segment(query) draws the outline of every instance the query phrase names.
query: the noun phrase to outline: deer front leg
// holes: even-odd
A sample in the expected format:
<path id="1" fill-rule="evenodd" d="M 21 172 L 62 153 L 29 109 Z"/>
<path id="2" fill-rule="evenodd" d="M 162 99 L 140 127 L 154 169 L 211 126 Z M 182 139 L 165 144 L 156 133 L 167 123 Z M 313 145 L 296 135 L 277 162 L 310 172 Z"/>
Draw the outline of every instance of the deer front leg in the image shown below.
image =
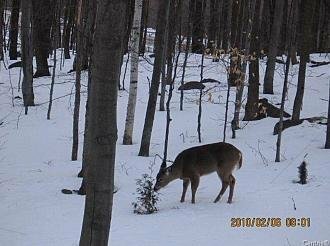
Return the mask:
<path id="1" fill-rule="evenodd" d="M 185 197 L 187 189 L 189 185 L 190 181 L 189 179 L 184 179 L 183 182 L 183 189 L 181 198 L 180 202 L 184 202 L 185 201 Z"/>
<path id="2" fill-rule="evenodd" d="M 192 195 L 192 199 L 191 201 L 194 205 L 195 201 L 195 196 L 197 189 L 199 185 L 199 183 L 200 177 L 197 175 L 191 178 L 191 185 Z"/>

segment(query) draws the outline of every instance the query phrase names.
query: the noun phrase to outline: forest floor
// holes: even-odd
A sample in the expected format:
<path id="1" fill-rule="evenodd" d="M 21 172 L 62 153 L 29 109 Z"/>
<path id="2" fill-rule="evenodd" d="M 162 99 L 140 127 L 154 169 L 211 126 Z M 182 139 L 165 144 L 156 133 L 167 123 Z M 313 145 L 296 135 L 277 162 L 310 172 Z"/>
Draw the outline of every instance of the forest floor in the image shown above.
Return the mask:
<path id="1" fill-rule="evenodd" d="M 152 74 L 152 66 L 141 57 L 138 90 L 138 96 L 134 134 L 134 143 L 131 147 L 122 145 L 128 95 L 128 91 L 120 91 L 118 99 L 118 138 L 115 175 L 115 183 L 119 190 L 115 195 L 110 240 L 113 246 L 177 245 L 181 246 L 204 245 L 305 245 L 309 242 L 330 240 L 330 161 L 330 151 L 324 149 L 326 126 L 309 122 L 284 130 L 282 141 L 282 162 L 274 163 L 277 137 L 273 135 L 273 128 L 278 119 L 271 118 L 250 122 L 240 122 L 241 129 L 237 131 L 237 138 L 232 140 L 229 124 L 227 130 L 227 141 L 235 145 L 243 152 L 243 167 L 235 173 L 237 183 L 232 204 L 226 204 L 228 191 L 218 204 L 212 202 L 219 191 L 220 182 L 216 174 L 202 177 L 194 205 L 189 202 L 191 194 L 189 190 L 185 204 L 179 202 L 182 186 L 182 181 L 175 181 L 162 190 L 157 213 L 150 215 L 137 215 L 133 213 L 132 202 L 136 201 L 136 179 L 148 171 L 148 167 L 155 161 L 153 176 L 157 173 L 161 160 L 154 155 L 163 153 L 166 112 L 156 112 L 149 158 L 137 157 L 148 98 L 148 79 Z M 83 73 L 82 98 L 80 120 L 79 161 L 71 162 L 72 125 L 75 73 L 67 74 L 72 66 L 72 60 L 66 60 L 64 67 L 57 69 L 51 120 L 46 120 L 51 77 L 34 79 L 34 87 L 36 107 L 29 108 L 28 115 L 24 115 L 22 99 L 12 97 L 21 96 L 18 85 L 20 68 L 6 69 L 0 64 L 0 245 L 13 246 L 78 245 L 84 209 L 84 197 L 76 195 L 66 195 L 61 193 L 62 188 L 79 189 L 81 180 L 77 176 L 81 166 L 86 94 L 87 74 Z M 202 143 L 222 142 L 226 94 L 226 73 L 222 63 L 212 63 L 212 59 L 205 59 L 204 77 L 220 80 L 221 84 L 208 84 L 203 99 L 202 128 Z M 198 92 L 185 92 L 183 112 L 179 110 L 180 93 L 177 88 L 181 78 L 182 69 L 180 67 L 171 107 L 172 123 L 171 121 L 168 154 L 171 161 L 182 150 L 199 144 L 197 134 Z M 314 68 L 308 66 L 303 107 L 300 117 L 327 116 L 330 70 L 328 65 Z M 281 218 L 281 227 L 231 227 L 232 218 Z M 274 89 L 275 95 L 260 95 L 275 104 L 280 103 L 283 80 L 283 64 L 277 64 Z M 299 65 L 293 65 L 289 78 L 289 90 L 285 110 L 292 114 Z M 200 56 L 190 55 L 185 81 L 199 80 L 200 68 Z M 308 181 L 306 185 L 297 184 L 298 174 L 297 168 L 304 159 L 308 162 Z M 303 227 L 303 220 L 294 227 L 287 227 L 285 218 L 310 218 L 310 227 Z M 235 89 L 230 92 L 229 119 L 233 116 Z M 312 55 L 315 61 L 329 61 L 329 55 Z M 260 64 L 260 77 L 262 82 L 265 69 L 265 59 Z M 124 86 L 129 89 L 129 71 Z M 245 105 L 247 91 L 245 87 L 244 100 Z M 241 119 L 245 116 L 242 109 Z"/>

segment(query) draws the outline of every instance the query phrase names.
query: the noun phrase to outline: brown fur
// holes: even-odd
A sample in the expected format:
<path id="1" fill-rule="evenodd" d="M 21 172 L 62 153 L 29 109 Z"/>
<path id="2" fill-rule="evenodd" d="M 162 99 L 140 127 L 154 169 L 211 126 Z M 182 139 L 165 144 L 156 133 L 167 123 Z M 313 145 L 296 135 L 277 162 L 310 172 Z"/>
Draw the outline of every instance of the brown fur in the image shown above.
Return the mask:
<path id="1" fill-rule="evenodd" d="M 173 164 L 169 167 L 165 168 L 161 168 L 157 176 L 157 180 L 154 189 L 157 190 L 165 186 L 172 181 L 179 178 L 183 180 L 183 190 L 181 198 L 181 202 L 184 202 L 187 188 L 190 182 L 191 183 L 192 197 L 192 203 L 195 203 L 195 194 L 197 190 L 201 176 L 216 172 L 222 182 L 222 187 L 218 195 L 214 201 L 215 202 L 219 201 L 229 185 L 230 188 L 228 200 L 228 204 L 232 202 L 233 193 L 235 184 L 235 179 L 232 173 L 235 167 L 241 168 L 242 164 L 242 153 L 237 148 L 230 144 L 221 142 L 219 143 L 214 143 L 190 148 L 183 151 L 177 156 Z"/>

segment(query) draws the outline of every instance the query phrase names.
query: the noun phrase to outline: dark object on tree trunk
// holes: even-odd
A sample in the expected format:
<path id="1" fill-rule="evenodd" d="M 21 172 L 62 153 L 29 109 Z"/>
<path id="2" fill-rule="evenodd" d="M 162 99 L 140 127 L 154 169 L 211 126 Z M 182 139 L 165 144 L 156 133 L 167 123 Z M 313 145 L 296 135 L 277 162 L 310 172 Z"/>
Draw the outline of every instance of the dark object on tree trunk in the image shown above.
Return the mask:
<path id="1" fill-rule="evenodd" d="M 304 160 L 298 168 L 299 172 L 299 183 L 302 184 L 306 184 L 307 182 L 307 178 L 308 174 L 307 167 L 306 169 L 307 164 Z"/>
<path id="2" fill-rule="evenodd" d="M 310 123 L 316 123 L 324 125 L 328 123 L 324 122 L 327 118 L 323 117 L 309 117 L 311 118 L 307 118 L 296 120 L 289 119 L 284 121 L 283 122 L 283 126 L 282 131 L 288 128 L 302 124 L 305 120 L 309 122 Z M 273 135 L 274 135 L 278 134 L 279 130 L 279 121 L 274 127 Z"/>
<path id="3" fill-rule="evenodd" d="M 207 79 L 204 79 L 200 82 L 203 83 L 219 83 L 220 85 L 220 81 L 210 78 L 205 78 Z"/>
<path id="4" fill-rule="evenodd" d="M 272 104 L 268 102 L 268 99 L 264 98 L 258 100 L 258 110 L 257 114 L 254 119 L 255 120 L 259 120 L 267 117 L 278 118 L 280 117 L 280 109 L 276 107 Z M 292 116 L 290 114 L 284 111 L 283 113 L 283 117 L 287 118 Z"/>
<path id="5" fill-rule="evenodd" d="M 82 189 L 77 190 L 63 189 L 60 191 L 64 194 L 75 194 L 82 195 L 86 195 L 86 191 L 84 189 L 82 192 Z M 115 186 L 114 189 L 113 194 L 117 193 L 119 189 Z"/>
<path id="6" fill-rule="evenodd" d="M 150 59 L 151 58 L 154 58 L 155 56 L 154 52 L 153 54 L 149 54 Z"/>
<path id="7" fill-rule="evenodd" d="M 291 119 L 283 121 L 283 125 L 282 130 L 283 131 L 288 128 L 294 126 L 296 126 L 303 123 L 304 120 L 303 119 L 297 120 L 292 120 Z M 277 135 L 279 132 L 279 123 L 278 121 L 274 127 L 273 135 Z"/>
<path id="8" fill-rule="evenodd" d="M 275 62 L 276 60 L 276 63 L 282 64 L 285 64 L 285 61 L 281 60 L 276 58 Z"/>
<path id="9" fill-rule="evenodd" d="M 309 61 L 314 65 L 309 66 L 312 67 L 317 67 L 326 65 L 330 64 L 330 62 L 322 61 L 324 62 L 320 62 L 312 61 L 313 60 Z"/>
<path id="10" fill-rule="evenodd" d="M 17 61 L 19 62 L 15 62 L 9 65 L 8 68 L 9 69 L 15 68 L 18 67 L 22 67 L 22 61 Z"/>
<path id="11" fill-rule="evenodd" d="M 205 88 L 205 85 L 200 82 L 196 81 L 192 81 L 188 82 L 182 85 L 177 89 L 180 90 L 189 90 L 198 89 L 200 90 Z"/>

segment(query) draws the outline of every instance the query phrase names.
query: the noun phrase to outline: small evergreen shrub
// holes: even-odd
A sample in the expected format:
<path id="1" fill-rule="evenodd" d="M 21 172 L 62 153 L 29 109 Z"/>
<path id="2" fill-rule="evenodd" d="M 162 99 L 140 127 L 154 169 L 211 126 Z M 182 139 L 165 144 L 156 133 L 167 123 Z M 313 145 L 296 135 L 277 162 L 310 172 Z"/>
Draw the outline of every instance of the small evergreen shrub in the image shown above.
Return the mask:
<path id="1" fill-rule="evenodd" d="M 153 170 L 153 165 L 152 163 L 149 167 L 150 172 L 151 173 L 147 174 L 146 173 L 142 175 L 142 178 L 136 180 L 136 186 L 137 184 L 136 192 L 138 196 L 137 197 L 137 201 L 132 203 L 134 211 L 134 213 L 139 214 L 151 214 L 158 211 L 157 207 L 156 205 L 159 200 L 158 193 L 153 190 L 153 184 L 155 180 L 152 176 Z"/>
<path id="2" fill-rule="evenodd" d="M 308 171 L 307 170 L 307 164 L 304 160 L 298 168 L 299 174 L 299 183 L 302 184 L 306 184 L 307 182 Z"/>

